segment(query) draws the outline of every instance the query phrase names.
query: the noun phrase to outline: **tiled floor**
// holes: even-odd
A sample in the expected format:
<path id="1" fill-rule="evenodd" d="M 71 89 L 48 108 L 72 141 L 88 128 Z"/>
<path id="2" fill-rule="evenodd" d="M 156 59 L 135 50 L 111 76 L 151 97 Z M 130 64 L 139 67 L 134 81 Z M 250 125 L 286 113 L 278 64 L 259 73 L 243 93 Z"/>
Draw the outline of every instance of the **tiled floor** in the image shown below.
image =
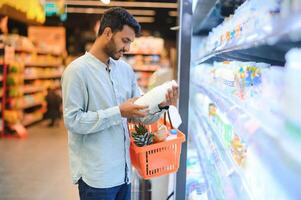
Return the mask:
<path id="1" fill-rule="evenodd" d="M 42 123 L 30 127 L 29 132 L 29 136 L 25 139 L 0 139 L 0 199 L 3 200 L 79 200 L 77 189 L 71 182 L 68 160 L 67 135 L 62 123 L 59 127 L 49 128 Z"/>

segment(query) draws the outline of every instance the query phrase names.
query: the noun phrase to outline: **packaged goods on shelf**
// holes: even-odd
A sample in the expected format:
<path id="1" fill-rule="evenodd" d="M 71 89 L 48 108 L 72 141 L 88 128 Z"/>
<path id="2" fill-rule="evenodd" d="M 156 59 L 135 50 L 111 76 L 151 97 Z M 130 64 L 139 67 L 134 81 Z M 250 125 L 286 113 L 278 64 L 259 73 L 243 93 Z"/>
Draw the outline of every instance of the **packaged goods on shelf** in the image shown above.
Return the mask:
<path id="1" fill-rule="evenodd" d="M 16 54 L 16 60 L 20 61 L 24 63 L 29 66 L 44 67 L 57 67 L 62 65 L 63 63 L 63 59 L 62 57 L 54 56 L 50 54 L 46 55 L 39 55 L 35 53 L 29 53 L 31 54 L 25 53 L 20 53 Z"/>
<path id="2" fill-rule="evenodd" d="M 21 121 L 21 120 L 23 116 L 23 114 L 21 110 L 6 110 L 4 114 L 4 120 L 10 124 L 15 124 Z"/>
<path id="3" fill-rule="evenodd" d="M 240 101 L 247 102 L 250 104 L 254 104 L 254 106 L 259 106 L 257 104 L 260 97 L 262 93 L 262 74 L 267 75 L 270 65 L 263 63 L 248 62 L 230 61 L 224 62 L 216 62 L 212 65 L 205 64 L 196 69 L 194 75 L 196 77 L 203 77 L 199 82 L 203 82 L 204 84 L 213 86 L 224 92 L 227 95 L 233 96 L 235 98 Z M 252 100 L 256 99 L 256 101 Z"/>
<path id="4" fill-rule="evenodd" d="M 200 21 L 198 25 L 194 25 L 193 30 L 192 41 L 198 41 L 192 44 L 192 64 L 190 74 L 190 103 L 189 124 L 192 140 L 195 145 L 208 187 L 208 199 L 298 199 L 300 195 L 300 177 L 301 159 L 298 153 L 301 149 L 301 113 L 301 97 L 300 92 L 296 92 L 301 86 L 300 82 L 301 66 L 300 34 L 301 28 L 300 23 L 301 0 L 286 1 L 276 0 L 263 1 L 259 0 L 247 0 L 236 9 L 229 9 L 233 14 L 225 18 L 223 22 L 216 26 L 210 23 L 221 19 L 215 11 L 224 16 L 223 9 L 228 7 L 227 1 L 217 1 L 214 5 L 204 9 L 208 14 L 202 18 L 197 13 L 193 17 Z M 210 29 L 209 35 L 203 36 Z"/>
<path id="5" fill-rule="evenodd" d="M 35 47 L 31 41 L 26 37 L 15 34 L 12 34 L 8 35 L 2 35 L 0 36 L 0 40 L 4 41 L 4 42 L 6 45 L 14 47 L 17 51 L 29 52 L 33 52 L 35 51 Z"/>
<path id="6" fill-rule="evenodd" d="M 205 93 L 198 93 L 194 102 L 197 103 L 192 105 L 197 113 L 196 123 L 204 123 L 208 125 L 202 126 L 206 134 L 210 133 L 209 137 L 196 142 L 206 143 L 206 139 L 213 147 L 213 151 L 217 151 L 218 161 L 214 158 L 214 163 L 222 162 L 227 167 L 224 169 L 217 166 L 219 173 L 216 175 L 221 179 L 232 179 L 229 186 L 224 181 L 215 182 L 217 178 L 210 177 L 209 181 L 213 187 L 219 187 L 223 190 L 230 186 L 227 191 L 219 192 L 226 200 L 232 196 L 232 199 L 247 199 L 252 197 L 256 199 L 272 197 L 281 197 L 281 199 L 288 198 L 287 197 L 273 176 L 258 159 L 258 155 L 254 156 L 254 147 L 253 143 L 256 139 L 249 136 L 243 132 L 239 133 L 238 123 L 245 123 L 248 119 L 242 116 L 237 119 L 237 123 L 233 123 L 233 119 L 228 120 L 229 115 L 224 110 L 220 110 L 220 103 L 215 107 L 215 100 L 210 99 Z M 259 185 L 268 185 L 271 187 L 260 190 L 256 187 Z M 254 174 L 261 174 L 261 178 L 254 178 Z M 210 151 L 205 154 L 210 156 Z M 202 118 L 198 116 L 203 116 Z"/>
<path id="7" fill-rule="evenodd" d="M 200 162 L 198 158 L 197 153 L 195 150 L 191 149 L 188 150 L 187 159 L 187 174 L 186 195 L 186 199 L 191 200 L 203 200 L 208 199 L 206 190 L 208 189 L 207 186 L 205 179 L 202 176 L 203 172 L 202 171 Z"/>
<path id="8" fill-rule="evenodd" d="M 301 10 L 300 2 L 297 8 L 289 6 L 295 3 L 287 1 L 271 0 L 266 1 L 254 0 L 246 1 L 239 8 L 235 10 L 235 13 L 227 18 L 225 18 L 224 22 L 215 28 L 210 32 L 199 53 L 202 57 L 213 52 L 242 45 L 249 45 L 256 41 L 258 43 L 274 32 L 277 34 L 282 31 L 288 31 L 286 30 L 280 30 L 279 23 L 279 19 L 287 19 L 287 23 L 289 23 L 290 15 L 295 12 L 295 13 L 299 13 L 293 9 Z"/>
<path id="9" fill-rule="evenodd" d="M 164 41 L 162 38 L 148 37 L 139 37 L 138 39 L 137 37 L 131 45 L 130 53 L 135 53 L 152 54 L 160 54 L 162 51 L 164 47 Z"/>
<path id="10" fill-rule="evenodd" d="M 293 49 L 286 54 L 286 67 L 273 66 L 264 63 L 232 61 L 216 62 L 212 64 L 201 64 L 192 70 L 192 81 L 195 86 L 193 106 L 197 113 L 201 115 L 198 119 L 204 121 L 209 124 L 205 128 L 212 132 L 214 143 L 220 144 L 225 149 L 224 153 L 235 163 L 234 167 L 247 183 L 247 187 L 255 199 L 264 197 L 263 199 L 270 197 L 284 199 L 288 198 L 287 188 L 283 186 L 282 180 L 287 178 L 288 173 L 293 173 L 289 163 L 279 156 L 271 157 L 266 148 L 272 148 L 265 145 L 275 145 L 270 141 L 275 141 L 282 144 L 281 146 L 274 146 L 273 151 L 277 151 L 277 155 L 286 152 L 291 152 L 288 156 L 295 164 L 300 163 L 299 156 L 294 153 L 300 150 L 300 129 L 301 118 L 299 106 L 301 99 L 300 95 L 296 91 L 300 86 L 300 64 L 301 53 L 300 49 Z M 282 179 L 275 175 L 279 166 L 286 170 L 283 174 Z M 264 185 L 267 184 L 273 184 L 269 187 L 264 189 L 258 189 L 258 185 Z M 254 173 L 261 174 L 260 179 L 254 179 Z M 294 176 L 293 174 L 289 179 L 294 182 Z"/>
<path id="11" fill-rule="evenodd" d="M 53 78 L 53 80 L 45 79 L 37 79 L 39 80 L 34 80 L 31 84 L 31 86 L 37 87 L 41 86 L 46 89 L 49 88 L 55 89 L 60 88 L 60 80 L 58 79 L 54 80 Z"/>
<path id="12" fill-rule="evenodd" d="M 9 86 L 23 84 L 24 80 L 24 76 L 20 74 L 9 74 L 7 77 L 7 85 Z"/>
<path id="13" fill-rule="evenodd" d="M 8 97 L 19 97 L 23 96 L 23 93 L 24 95 L 22 88 L 24 87 L 20 86 L 15 86 L 17 87 L 10 87 L 8 93 Z"/>
<path id="14" fill-rule="evenodd" d="M 153 73 L 160 68 L 160 64 L 161 58 L 160 56 L 163 52 L 164 48 L 164 41 L 162 38 L 148 37 L 142 37 L 135 39 L 135 41 L 131 44 L 131 48 L 129 53 L 125 54 L 125 55 L 123 59 L 132 66 L 137 75 L 138 84 L 142 91 L 146 92 L 149 84 L 149 79 L 152 74 Z"/>
<path id="15" fill-rule="evenodd" d="M 51 78 L 60 77 L 62 74 L 64 69 L 61 67 L 57 67 L 59 68 L 26 68 L 24 73 L 25 79 L 36 78 Z"/>
<path id="16" fill-rule="evenodd" d="M 26 95 L 22 97 L 18 98 L 14 98 L 9 100 L 9 104 L 11 109 L 24 109 L 29 108 L 36 105 L 43 105 L 45 102 L 45 93 L 43 92 L 39 92 L 41 93 L 38 93 L 30 95 Z"/>

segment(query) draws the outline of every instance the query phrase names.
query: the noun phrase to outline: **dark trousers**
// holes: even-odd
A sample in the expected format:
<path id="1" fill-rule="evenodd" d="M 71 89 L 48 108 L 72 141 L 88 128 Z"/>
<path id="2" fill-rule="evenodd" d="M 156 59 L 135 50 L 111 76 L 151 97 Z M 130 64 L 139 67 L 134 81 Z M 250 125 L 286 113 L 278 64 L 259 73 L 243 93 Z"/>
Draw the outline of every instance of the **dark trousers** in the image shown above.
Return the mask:
<path id="1" fill-rule="evenodd" d="M 125 184 L 118 186 L 110 188 L 95 188 L 88 185 L 81 179 L 78 181 L 78 185 L 80 200 L 130 200 L 131 198 L 131 185 L 129 184 Z"/>

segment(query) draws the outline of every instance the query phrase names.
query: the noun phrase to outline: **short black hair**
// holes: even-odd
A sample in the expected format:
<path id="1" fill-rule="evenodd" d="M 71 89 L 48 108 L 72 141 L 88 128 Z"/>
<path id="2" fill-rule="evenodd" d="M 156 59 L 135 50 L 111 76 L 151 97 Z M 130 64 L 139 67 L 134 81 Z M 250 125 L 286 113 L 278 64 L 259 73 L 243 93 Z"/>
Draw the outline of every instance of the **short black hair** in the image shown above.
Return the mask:
<path id="1" fill-rule="evenodd" d="M 105 28 L 109 26 L 114 34 L 117 31 L 122 31 L 124 25 L 127 25 L 134 29 L 135 35 L 138 36 L 140 35 L 141 27 L 137 21 L 135 19 L 128 11 L 123 8 L 117 7 L 113 7 L 115 8 L 111 8 L 106 11 L 105 12 L 100 21 L 100 25 L 98 33 L 98 37 L 99 36 L 103 33 Z"/>

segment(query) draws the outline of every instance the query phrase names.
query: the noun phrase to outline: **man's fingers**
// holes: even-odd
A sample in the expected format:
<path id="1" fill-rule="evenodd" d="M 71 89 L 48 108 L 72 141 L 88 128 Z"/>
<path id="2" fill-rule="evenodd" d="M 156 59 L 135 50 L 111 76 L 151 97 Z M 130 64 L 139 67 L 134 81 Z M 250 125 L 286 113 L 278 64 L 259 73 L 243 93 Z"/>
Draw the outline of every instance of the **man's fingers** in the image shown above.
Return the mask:
<path id="1" fill-rule="evenodd" d="M 177 97 L 178 95 L 178 87 L 174 86 L 173 87 L 173 93 L 174 97 Z"/>
<path id="2" fill-rule="evenodd" d="M 172 90 L 168 90 L 168 99 L 167 100 L 168 104 L 172 104 L 171 103 L 173 99 L 173 91 Z"/>
<path id="3" fill-rule="evenodd" d="M 134 109 L 139 110 L 143 110 L 148 109 L 148 106 L 140 105 L 134 105 Z"/>
<path id="4" fill-rule="evenodd" d="M 134 116 L 137 117 L 143 117 L 147 116 L 147 113 L 149 112 L 143 111 L 136 111 L 135 113 L 134 111 Z"/>
<path id="5" fill-rule="evenodd" d="M 129 101 L 132 103 L 133 103 L 140 97 L 134 97 L 133 99 L 132 97 Z"/>

